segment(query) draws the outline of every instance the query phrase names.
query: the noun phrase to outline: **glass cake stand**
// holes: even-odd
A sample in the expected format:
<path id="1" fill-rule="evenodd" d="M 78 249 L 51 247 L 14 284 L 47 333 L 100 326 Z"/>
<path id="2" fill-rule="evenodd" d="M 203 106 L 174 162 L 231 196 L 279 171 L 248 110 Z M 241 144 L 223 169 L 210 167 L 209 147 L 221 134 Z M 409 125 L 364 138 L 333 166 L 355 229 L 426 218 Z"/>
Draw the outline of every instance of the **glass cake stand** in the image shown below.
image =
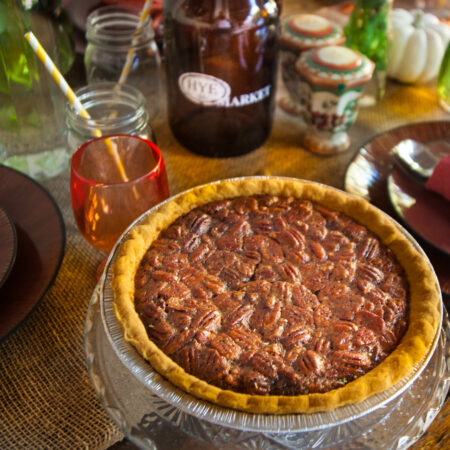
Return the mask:
<path id="1" fill-rule="evenodd" d="M 379 449 L 406 448 L 411 445 L 420 437 L 437 415 L 447 395 L 450 378 L 450 357 L 447 342 L 450 336 L 449 320 L 445 313 L 442 330 L 434 353 L 421 375 L 400 395 L 363 416 L 338 425 L 305 432 L 286 432 L 274 433 L 247 431 L 215 424 L 210 421 L 211 417 L 198 418 L 172 405 L 151 392 L 120 360 L 107 337 L 101 318 L 99 301 L 102 284 L 102 279 L 93 293 L 86 320 L 85 331 L 85 350 L 88 370 L 94 387 L 105 409 L 126 436 L 140 448 L 161 450 L 178 448 L 185 450 L 219 448 L 265 449 L 296 448 L 375 448 Z"/>
<path id="2" fill-rule="evenodd" d="M 142 448 L 167 450 L 179 447 L 183 450 L 198 450 L 214 448 L 242 449 L 319 448 L 375 448 L 379 449 L 406 448 L 418 439 L 437 415 L 446 397 L 450 382 L 450 350 L 446 347 L 450 336 L 450 326 L 444 309 L 441 333 L 437 333 L 429 352 L 410 374 L 390 389 L 374 395 L 356 405 L 346 405 L 329 412 L 306 414 L 288 414 L 284 415 L 252 414 L 221 407 L 193 397 L 177 388 L 162 377 L 147 363 L 125 339 L 112 307 L 111 266 L 115 261 L 120 244 L 126 240 L 131 229 L 159 209 L 160 205 L 145 213 L 131 225 L 118 242 L 109 256 L 104 272 L 94 291 L 87 316 L 85 330 L 85 350 L 88 369 L 95 389 L 107 412 L 130 440 Z M 426 259 L 426 255 L 407 231 L 396 223 L 399 229 Z"/>

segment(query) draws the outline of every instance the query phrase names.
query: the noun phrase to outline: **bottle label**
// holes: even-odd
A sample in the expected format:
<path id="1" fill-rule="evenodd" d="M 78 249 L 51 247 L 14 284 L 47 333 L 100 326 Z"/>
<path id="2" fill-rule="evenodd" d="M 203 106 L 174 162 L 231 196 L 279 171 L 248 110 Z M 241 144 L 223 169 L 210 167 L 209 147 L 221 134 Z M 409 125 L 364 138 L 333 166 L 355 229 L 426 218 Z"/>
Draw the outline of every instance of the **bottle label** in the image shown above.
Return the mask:
<path id="1" fill-rule="evenodd" d="M 220 78 L 205 74 L 193 72 L 187 72 L 180 76 L 178 82 L 180 89 L 185 96 L 192 102 L 200 105 L 207 106 L 238 107 L 257 103 L 270 96 L 271 86 L 270 84 L 256 91 L 238 96 L 231 96 L 231 88 L 229 84 Z"/>

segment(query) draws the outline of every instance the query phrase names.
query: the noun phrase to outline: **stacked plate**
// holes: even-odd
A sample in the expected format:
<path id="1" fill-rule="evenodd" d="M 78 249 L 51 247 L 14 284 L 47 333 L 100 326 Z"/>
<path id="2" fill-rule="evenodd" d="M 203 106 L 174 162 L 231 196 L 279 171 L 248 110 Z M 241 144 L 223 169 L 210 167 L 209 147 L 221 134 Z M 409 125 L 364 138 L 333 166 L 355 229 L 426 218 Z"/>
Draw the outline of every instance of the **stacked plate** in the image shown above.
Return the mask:
<path id="1" fill-rule="evenodd" d="M 0 340 L 7 337 L 30 313 L 51 285 L 59 269 L 64 254 L 65 240 L 65 228 L 61 213 L 56 203 L 49 193 L 38 183 L 22 173 L 4 166 L 0 165 Z"/>
<path id="2" fill-rule="evenodd" d="M 13 222 L 6 210 L 0 207 L 0 287 L 4 284 L 14 264 L 17 252 L 17 236 L 15 227 Z"/>
<path id="3" fill-rule="evenodd" d="M 174 448 L 178 442 L 185 448 L 198 448 L 206 443 L 210 448 L 302 448 L 306 447 L 323 448 L 333 446 L 355 446 L 380 448 L 407 447 L 420 437 L 439 411 L 448 391 L 449 371 L 449 362 L 446 358 L 446 334 L 450 333 L 447 319 L 445 317 L 443 332 L 436 334 L 433 344 L 425 358 L 416 366 L 411 374 L 393 387 L 358 404 L 341 407 L 334 411 L 309 414 L 288 414 L 284 415 L 252 414 L 221 407 L 196 398 L 180 390 L 159 375 L 135 350 L 125 339 L 120 323 L 116 319 L 113 308 L 113 294 L 110 286 L 112 275 L 111 268 L 117 258 L 118 248 L 127 237 L 130 230 L 157 210 L 158 206 L 143 214 L 124 234 L 111 253 L 100 281 L 94 292 L 86 321 L 85 346 L 89 371 L 95 388 L 107 411 L 131 441 L 143 448 Z M 421 249 L 409 234 L 398 224 L 399 228 L 426 258 Z"/>

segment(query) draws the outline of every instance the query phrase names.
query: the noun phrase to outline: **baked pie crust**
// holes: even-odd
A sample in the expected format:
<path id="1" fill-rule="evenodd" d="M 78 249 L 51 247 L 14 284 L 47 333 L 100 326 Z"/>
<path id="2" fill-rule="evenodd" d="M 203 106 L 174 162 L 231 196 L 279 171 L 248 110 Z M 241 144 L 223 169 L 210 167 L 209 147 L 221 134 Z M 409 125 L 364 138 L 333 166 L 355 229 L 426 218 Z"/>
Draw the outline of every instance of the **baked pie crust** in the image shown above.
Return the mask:
<path id="1" fill-rule="evenodd" d="M 139 225 L 131 230 L 127 239 L 120 247 L 117 259 L 113 266 L 114 311 L 124 330 L 125 337 L 154 368 L 176 386 L 197 397 L 222 406 L 255 413 L 304 413 L 331 410 L 343 405 L 360 402 L 371 395 L 386 390 L 410 373 L 414 366 L 424 358 L 433 343 L 441 323 L 441 300 L 434 273 L 426 260 L 401 233 L 395 223 L 366 201 L 330 187 L 288 178 L 244 178 L 223 181 L 195 188 L 171 199 L 160 206 Z M 219 388 L 188 373 L 168 356 L 150 339 L 134 305 L 135 276 L 142 258 L 153 241 L 178 218 L 198 206 L 214 201 L 230 198 L 266 194 L 310 200 L 328 208 L 344 213 L 377 235 L 384 244 L 390 248 L 405 271 L 409 285 L 409 324 L 404 336 L 391 354 L 373 369 L 342 387 L 326 392 L 290 396 L 286 395 L 257 395 L 245 394 Z"/>

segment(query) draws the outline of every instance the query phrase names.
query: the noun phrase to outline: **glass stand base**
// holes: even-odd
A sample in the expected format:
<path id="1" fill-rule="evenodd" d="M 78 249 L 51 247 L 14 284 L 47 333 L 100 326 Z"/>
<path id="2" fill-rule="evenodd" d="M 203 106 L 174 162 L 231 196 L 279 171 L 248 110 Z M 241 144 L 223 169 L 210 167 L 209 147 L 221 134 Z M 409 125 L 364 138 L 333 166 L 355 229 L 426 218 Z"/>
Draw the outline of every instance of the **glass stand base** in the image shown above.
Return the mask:
<path id="1" fill-rule="evenodd" d="M 93 385 L 105 409 L 126 436 L 140 448 L 166 450 L 177 448 L 185 450 L 224 449 L 271 449 L 324 448 L 340 449 L 351 448 L 403 449 L 410 446 L 421 436 L 439 412 L 448 392 L 450 359 L 446 354 L 446 343 L 450 336 L 448 318 L 444 318 L 443 329 L 434 354 L 423 372 L 404 393 L 364 416 L 340 425 L 320 430 L 298 433 L 263 433 L 243 431 L 214 424 L 181 411 L 150 392 L 138 379 L 133 376 L 116 355 L 105 333 L 101 319 L 97 286 L 92 299 L 86 320 L 85 335 L 85 348 L 87 364 Z"/>

